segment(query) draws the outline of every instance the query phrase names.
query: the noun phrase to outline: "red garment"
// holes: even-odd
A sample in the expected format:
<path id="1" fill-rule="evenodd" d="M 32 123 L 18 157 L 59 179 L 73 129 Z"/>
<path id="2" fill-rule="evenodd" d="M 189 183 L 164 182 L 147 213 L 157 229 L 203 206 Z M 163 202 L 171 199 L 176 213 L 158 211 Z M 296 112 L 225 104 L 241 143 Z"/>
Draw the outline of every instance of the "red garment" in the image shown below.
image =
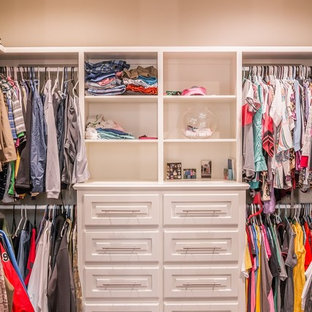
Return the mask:
<path id="1" fill-rule="evenodd" d="M 305 251 L 306 249 L 305 262 L 305 271 L 307 270 L 312 260 L 312 238 L 311 234 L 312 234 L 307 223 L 308 222 L 305 222 L 304 227 L 306 234 Z"/>
<path id="2" fill-rule="evenodd" d="M 25 283 L 26 287 L 28 285 L 31 273 L 35 259 L 36 253 L 36 229 L 34 228 L 33 227 L 32 232 L 31 239 L 30 248 L 27 265 L 26 272 Z"/>
<path id="3" fill-rule="evenodd" d="M 268 98 L 266 110 L 263 120 L 263 141 L 262 139 L 263 148 L 268 154 L 272 158 L 274 154 L 274 141 L 273 134 L 274 130 L 273 123 L 273 119 L 271 118 L 269 113 L 273 99 L 273 90 L 270 90 L 270 87 L 268 87 Z"/>
<path id="4" fill-rule="evenodd" d="M 249 110 L 249 105 L 247 102 L 246 104 L 242 106 L 242 126 L 246 126 L 247 125 L 252 124 L 253 117 L 254 113 Z"/>
<path id="5" fill-rule="evenodd" d="M 137 86 L 132 84 L 128 84 L 126 88 L 127 91 L 131 91 L 140 93 L 144 94 L 157 95 L 157 92 L 158 88 L 156 87 L 149 87 L 145 88 L 142 86 Z"/>
<path id="6" fill-rule="evenodd" d="M 34 312 L 34 311 L 33 307 L 25 290 L 12 264 L 6 251 L 0 242 L 0 247 L 2 266 L 3 264 L 4 273 L 6 277 L 12 285 L 14 287 L 13 302 L 12 312 Z"/>
<path id="7" fill-rule="evenodd" d="M 308 166 L 308 156 L 301 156 L 300 165 L 301 168 L 307 168 Z"/>

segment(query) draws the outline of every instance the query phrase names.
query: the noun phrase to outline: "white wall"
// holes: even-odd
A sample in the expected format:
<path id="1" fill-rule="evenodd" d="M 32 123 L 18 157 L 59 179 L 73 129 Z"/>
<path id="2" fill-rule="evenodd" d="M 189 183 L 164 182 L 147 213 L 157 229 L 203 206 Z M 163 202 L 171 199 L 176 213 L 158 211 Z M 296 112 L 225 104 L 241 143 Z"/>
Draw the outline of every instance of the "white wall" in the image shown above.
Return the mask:
<path id="1" fill-rule="evenodd" d="M 312 8 L 312 0 L 159 0 L 41 0 L 0 0 L 0 35 L 4 46 L 75 46 L 116 45 L 312 45 L 312 20 L 311 16 Z"/>

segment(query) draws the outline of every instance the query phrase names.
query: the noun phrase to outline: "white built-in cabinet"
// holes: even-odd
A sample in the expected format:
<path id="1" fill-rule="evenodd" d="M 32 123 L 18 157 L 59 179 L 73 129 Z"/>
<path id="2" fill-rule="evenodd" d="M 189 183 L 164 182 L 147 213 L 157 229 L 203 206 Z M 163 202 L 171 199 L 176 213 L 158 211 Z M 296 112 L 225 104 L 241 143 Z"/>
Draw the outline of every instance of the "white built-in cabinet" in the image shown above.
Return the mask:
<path id="1" fill-rule="evenodd" d="M 108 186 L 78 185 L 78 205 L 81 209 L 79 214 L 80 268 L 82 283 L 84 287 L 84 297 L 85 311 L 92 312 L 98 311 L 121 312 L 127 311 L 162 312 L 202 311 L 239 312 L 244 310 L 244 284 L 240 274 L 244 243 L 245 185 L 241 183 L 213 183 L 209 185 L 179 185 L 175 183 L 168 185 L 133 185 L 122 183 Z"/>
<path id="2" fill-rule="evenodd" d="M 244 312 L 245 298 L 243 280 L 240 276 L 245 240 L 245 192 L 247 185 L 241 182 L 241 119 L 240 114 L 242 99 L 241 89 L 243 64 L 312 64 L 312 47 L 153 47 L 5 48 L 0 45 L 0 65 L 14 66 L 31 64 L 42 65 L 78 65 L 80 105 L 84 126 L 90 116 L 100 114 L 119 123 L 136 137 L 143 135 L 158 137 L 154 140 L 113 140 L 109 141 L 85 140 L 91 178 L 87 183 L 77 185 L 79 270 L 82 283 L 84 311 L 92 312 Z M 158 70 L 158 96 L 90 96 L 85 94 L 84 77 L 84 61 L 124 59 L 133 67 L 154 65 Z M 183 116 L 190 108 L 210 110 L 216 117 L 217 130 L 209 139 L 188 139 L 183 134 Z M 183 168 L 196 168 L 198 179 L 166 181 L 166 162 L 181 162 Z M 207 90 L 207 95 L 189 97 L 164 95 L 166 90 L 182 90 L 193 86 L 204 86 Z M 212 160 L 212 180 L 200 179 L 200 162 L 205 159 Z M 235 160 L 235 181 L 225 181 L 223 173 L 228 157 Z"/>

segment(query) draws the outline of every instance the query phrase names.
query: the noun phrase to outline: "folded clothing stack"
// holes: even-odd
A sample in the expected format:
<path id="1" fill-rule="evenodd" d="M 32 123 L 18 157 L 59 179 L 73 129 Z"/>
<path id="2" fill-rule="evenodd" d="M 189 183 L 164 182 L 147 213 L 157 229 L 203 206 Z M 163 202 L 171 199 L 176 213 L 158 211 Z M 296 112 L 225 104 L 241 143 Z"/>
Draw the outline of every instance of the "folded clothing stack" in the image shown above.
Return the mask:
<path id="1" fill-rule="evenodd" d="M 85 62 L 86 82 L 86 88 L 88 93 L 92 95 L 119 95 L 123 94 L 126 90 L 126 86 L 122 83 L 122 73 L 124 69 L 129 69 L 130 65 L 125 62 L 127 61 L 119 60 L 112 60 L 108 61 L 102 61 L 97 63 Z"/>
<path id="2" fill-rule="evenodd" d="M 145 67 L 139 66 L 134 69 L 124 69 L 122 75 L 123 82 L 126 87 L 126 94 L 133 95 L 141 94 L 148 95 L 157 95 L 158 90 L 157 77 L 157 69 L 153 66 Z"/>
<path id="3" fill-rule="evenodd" d="M 131 139 L 135 139 L 135 137 L 131 134 L 126 132 L 119 124 L 112 120 L 105 120 L 103 115 L 101 114 L 96 116 L 88 119 L 86 130 L 86 139 L 101 140 Z"/>

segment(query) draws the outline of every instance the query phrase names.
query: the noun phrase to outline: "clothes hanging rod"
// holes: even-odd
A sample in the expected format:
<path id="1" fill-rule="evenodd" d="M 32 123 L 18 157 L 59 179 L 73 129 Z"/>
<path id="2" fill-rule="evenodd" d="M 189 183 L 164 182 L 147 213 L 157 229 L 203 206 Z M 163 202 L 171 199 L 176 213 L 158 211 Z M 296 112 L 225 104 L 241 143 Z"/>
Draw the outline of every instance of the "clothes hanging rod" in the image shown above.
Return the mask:
<path id="1" fill-rule="evenodd" d="M 15 205 L 14 208 L 18 210 L 22 209 L 33 210 L 37 209 L 38 210 L 45 210 L 47 206 L 47 205 L 36 205 L 38 206 L 36 207 L 33 205 Z M 0 205 L 0 211 L 3 210 L 11 210 L 13 209 L 13 205 Z M 53 206 L 62 206 L 60 205 L 48 205 L 50 208 L 48 209 L 53 209 Z M 74 206 L 72 205 L 63 205 L 66 206 Z"/>
<path id="2" fill-rule="evenodd" d="M 309 67 L 312 66 L 312 65 L 309 65 L 297 63 L 245 63 L 241 66 L 305 66 Z"/>
<path id="3" fill-rule="evenodd" d="M 310 202 L 305 202 L 307 203 L 302 203 L 298 204 L 298 203 L 292 205 L 291 203 L 286 203 L 276 204 L 275 206 L 275 210 L 280 209 L 278 208 L 283 209 L 290 209 L 294 208 L 297 209 L 302 208 L 306 208 L 301 206 L 304 205 L 311 205 L 312 207 L 312 203 Z M 249 207 L 253 204 L 247 204 L 247 207 Z M 255 205 L 254 203 L 253 205 Z"/>
<path id="4" fill-rule="evenodd" d="M 251 68 L 252 67 L 256 67 L 261 66 L 266 67 L 281 66 L 285 66 L 290 67 L 288 66 L 297 67 L 312 67 L 312 65 L 295 64 L 244 64 L 242 68 L 243 70 L 247 70 Z"/>
<path id="5" fill-rule="evenodd" d="M 73 67 L 78 68 L 78 64 L 63 64 L 65 63 L 55 64 L 52 63 L 48 64 L 40 64 L 36 63 L 38 64 L 21 64 L 13 66 L 1 66 L 4 67 L 18 67 L 43 67 L 41 68 L 50 67 L 55 67 L 53 68 L 61 67 L 65 68 L 66 67 Z"/>

